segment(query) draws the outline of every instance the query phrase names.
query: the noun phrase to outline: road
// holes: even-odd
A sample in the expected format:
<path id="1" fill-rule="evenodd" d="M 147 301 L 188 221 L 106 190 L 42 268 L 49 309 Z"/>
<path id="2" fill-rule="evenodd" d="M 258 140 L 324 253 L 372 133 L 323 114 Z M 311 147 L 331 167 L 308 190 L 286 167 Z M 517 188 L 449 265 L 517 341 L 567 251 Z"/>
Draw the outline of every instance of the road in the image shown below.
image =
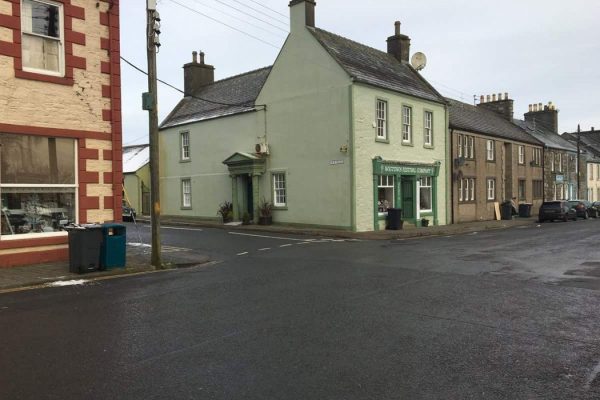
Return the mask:
<path id="1" fill-rule="evenodd" d="M 161 236 L 167 249 L 208 254 L 217 262 L 204 266 L 96 282 L 88 285 L 0 294 L 0 399 L 600 399 L 600 219 L 450 236 L 398 241 L 353 241 L 252 233 L 248 236 L 217 229 L 164 229 Z M 140 226 L 139 235 L 147 242 L 150 229 Z M 134 226 L 129 226 L 130 241 L 137 236 Z"/>

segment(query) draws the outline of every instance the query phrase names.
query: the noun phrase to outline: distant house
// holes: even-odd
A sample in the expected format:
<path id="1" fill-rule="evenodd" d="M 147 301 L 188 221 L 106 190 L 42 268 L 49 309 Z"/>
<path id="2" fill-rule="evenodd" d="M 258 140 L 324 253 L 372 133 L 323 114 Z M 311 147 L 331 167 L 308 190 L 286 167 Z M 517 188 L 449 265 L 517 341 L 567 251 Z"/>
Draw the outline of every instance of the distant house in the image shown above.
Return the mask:
<path id="1" fill-rule="evenodd" d="M 0 267 L 64 260 L 68 259 L 68 238 L 62 227 L 69 223 L 91 223 L 121 220 L 122 173 L 121 168 L 122 144 L 119 42 L 119 2 L 79 0 L 0 0 L 0 196 L 1 200 L 0 227 Z"/>
<path id="2" fill-rule="evenodd" d="M 502 95 L 482 97 L 480 103 L 476 106 L 449 99 L 451 149 L 452 214 L 454 223 L 482 220 L 492 220 L 496 218 L 495 204 L 515 197 L 517 202 L 533 204 L 533 211 L 538 209 L 543 197 L 543 151 L 542 144 L 513 123 L 513 102 L 506 93 L 502 99 Z"/>
<path id="3" fill-rule="evenodd" d="M 577 176 L 579 169 L 577 162 L 577 148 L 570 142 L 558 134 L 558 111 L 552 103 L 544 106 L 540 103 L 535 105 L 529 105 L 529 111 L 524 116 L 524 120 L 514 120 L 515 123 L 540 142 L 544 144 L 544 200 L 574 199 L 579 197 L 577 193 Z M 585 194 L 585 188 L 581 186 L 580 191 Z"/>
<path id="4" fill-rule="evenodd" d="M 183 217 L 215 218 L 219 203 L 232 201 L 234 218 L 238 220 L 246 215 L 257 221 L 259 203 L 265 200 L 273 204 L 273 220 L 278 223 L 360 231 L 384 229 L 388 207 L 401 208 L 406 223 L 419 225 L 424 217 L 432 224 L 446 224 L 448 220 L 447 116 L 445 99 L 409 64 L 410 38 L 400 33 L 400 23 L 396 23 L 395 34 L 387 39 L 387 53 L 315 27 L 315 2 L 310 0 L 294 0 L 290 2 L 291 22 L 290 33 L 273 66 L 214 82 L 214 68 L 204 63 L 204 55 L 194 55 L 191 63 L 184 65 L 185 96 L 160 126 L 162 214 Z"/>
<path id="5" fill-rule="evenodd" d="M 127 146 L 123 146 L 123 188 L 124 192 L 123 199 L 139 213 L 146 215 L 150 213 L 150 186 L 149 147 L 148 143 L 143 145 Z"/>
<path id="6" fill-rule="evenodd" d="M 581 162 L 586 164 L 586 168 L 581 170 L 586 176 L 582 173 L 579 179 L 586 182 L 587 190 L 579 192 L 582 198 L 592 201 L 600 201 L 600 132 L 595 130 L 593 127 L 588 131 L 583 131 L 578 134 L 577 132 L 563 133 L 561 136 L 568 140 L 575 146 L 579 143 L 581 154 Z"/>

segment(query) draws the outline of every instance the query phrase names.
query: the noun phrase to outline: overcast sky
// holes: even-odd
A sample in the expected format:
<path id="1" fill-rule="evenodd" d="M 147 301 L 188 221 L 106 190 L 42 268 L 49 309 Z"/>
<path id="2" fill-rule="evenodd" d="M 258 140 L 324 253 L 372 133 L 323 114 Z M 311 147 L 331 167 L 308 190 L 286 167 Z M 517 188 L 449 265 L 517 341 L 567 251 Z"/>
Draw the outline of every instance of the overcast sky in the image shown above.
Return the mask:
<path id="1" fill-rule="evenodd" d="M 552 101 L 559 109 L 559 132 L 575 131 L 579 122 L 584 131 L 593 126 L 600 130 L 600 32 L 597 25 L 600 18 L 600 2 L 591 0 L 520 0 L 455 0 L 451 2 L 438 0 L 403 1 L 395 0 L 317 0 L 316 26 L 378 49 L 386 51 L 386 38 L 393 34 L 395 20 L 402 21 L 402 32 L 411 37 L 411 54 L 420 50 L 427 55 L 428 63 L 422 73 L 443 95 L 473 104 L 473 95 L 507 92 L 515 102 L 515 116 L 521 119 L 529 104 Z M 191 51 L 205 51 L 207 63 L 215 66 L 215 79 L 220 79 L 273 64 L 289 28 L 289 0 L 157 0 L 161 19 L 161 47 L 158 56 L 158 77 L 183 89 L 183 64 L 191 62 Z M 141 110 L 141 93 L 147 90 L 147 78 L 122 62 L 122 82 L 124 145 L 148 143 L 148 114 Z M 121 1 L 121 55 L 147 71 L 145 45 L 145 0 Z M 183 95 L 159 83 L 159 124 L 173 108 Z M 241 33 L 222 24 L 223 23 L 246 33 Z"/>

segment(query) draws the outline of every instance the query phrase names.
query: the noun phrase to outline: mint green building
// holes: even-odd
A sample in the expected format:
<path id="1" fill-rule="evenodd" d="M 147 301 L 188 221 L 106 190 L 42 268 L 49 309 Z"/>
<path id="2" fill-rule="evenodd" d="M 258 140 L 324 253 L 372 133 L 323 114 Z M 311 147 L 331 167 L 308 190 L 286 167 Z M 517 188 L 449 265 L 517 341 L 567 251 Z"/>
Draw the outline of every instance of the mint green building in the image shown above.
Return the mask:
<path id="1" fill-rule="evenodd" d="M 274 204 L 273 219 L 275 223 L 361 231 L 384 229 L 388 207 L 401 208 L 406 223 L 419 225 L 424 217 L 432 224 L 446 224 L 448 220 L 447 109 L 444 98 L 408 64 L 410 38 L 400 34 L 400 23 L 396 24 L 396 34 L 387 40 L 387 53 L 314 27 L 315 3 L 310 0 L 294 0 L 290 3 L 291 31 L 273 66 L 214 82 L 214 67 L 205 64 L 203 53 L 184 66 L 186 95 L 160 126 L 162 215 L 196 218 L 217 218 L 216 212 L 220 202 L 231 201 L 234 205 L 234 218 L 239 220 L 246 214 L 258 220 L 257 205 L 264 199 Z"/>

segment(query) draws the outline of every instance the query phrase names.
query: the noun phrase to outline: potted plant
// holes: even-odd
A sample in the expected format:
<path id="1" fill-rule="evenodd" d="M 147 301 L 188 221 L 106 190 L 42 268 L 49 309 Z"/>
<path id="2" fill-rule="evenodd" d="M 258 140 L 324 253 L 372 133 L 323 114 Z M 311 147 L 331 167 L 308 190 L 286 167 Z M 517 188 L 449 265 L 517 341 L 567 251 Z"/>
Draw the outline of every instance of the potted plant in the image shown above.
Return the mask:
<path id="1" fill-rule="evenodd" d="M 259 214 L 259 219 L 258 221 L 259 225 L 271 225 L 272 223 L 272 216 L 273 204 L 265 200 L 263 197 L 263 199 L 260 203 L 258 208 Z"/>
<path id="2" fill-rule="evenodd" d="M 421 226 L 424 227 L 428 227 L 429 225 L 429 220 L 426 218 L 422 218 L 421 221 Z"/>
<path id="3" fill-rule="evenodd" d="M 225 201 L 219 205 L 219 208 L 217 214 L 222 216 L 223 223 L 227 223 L 232 221 L 233 219 L 233 205 L 231 202 Z"/>
<path id="4" fill-rule="evenodd" d="M 249 214 L 247 213 L 249 212 L 244 212 L 243 216 L 242 217 L 242 225 L 249 225 L 251 223 L 251 219 Z"/>

